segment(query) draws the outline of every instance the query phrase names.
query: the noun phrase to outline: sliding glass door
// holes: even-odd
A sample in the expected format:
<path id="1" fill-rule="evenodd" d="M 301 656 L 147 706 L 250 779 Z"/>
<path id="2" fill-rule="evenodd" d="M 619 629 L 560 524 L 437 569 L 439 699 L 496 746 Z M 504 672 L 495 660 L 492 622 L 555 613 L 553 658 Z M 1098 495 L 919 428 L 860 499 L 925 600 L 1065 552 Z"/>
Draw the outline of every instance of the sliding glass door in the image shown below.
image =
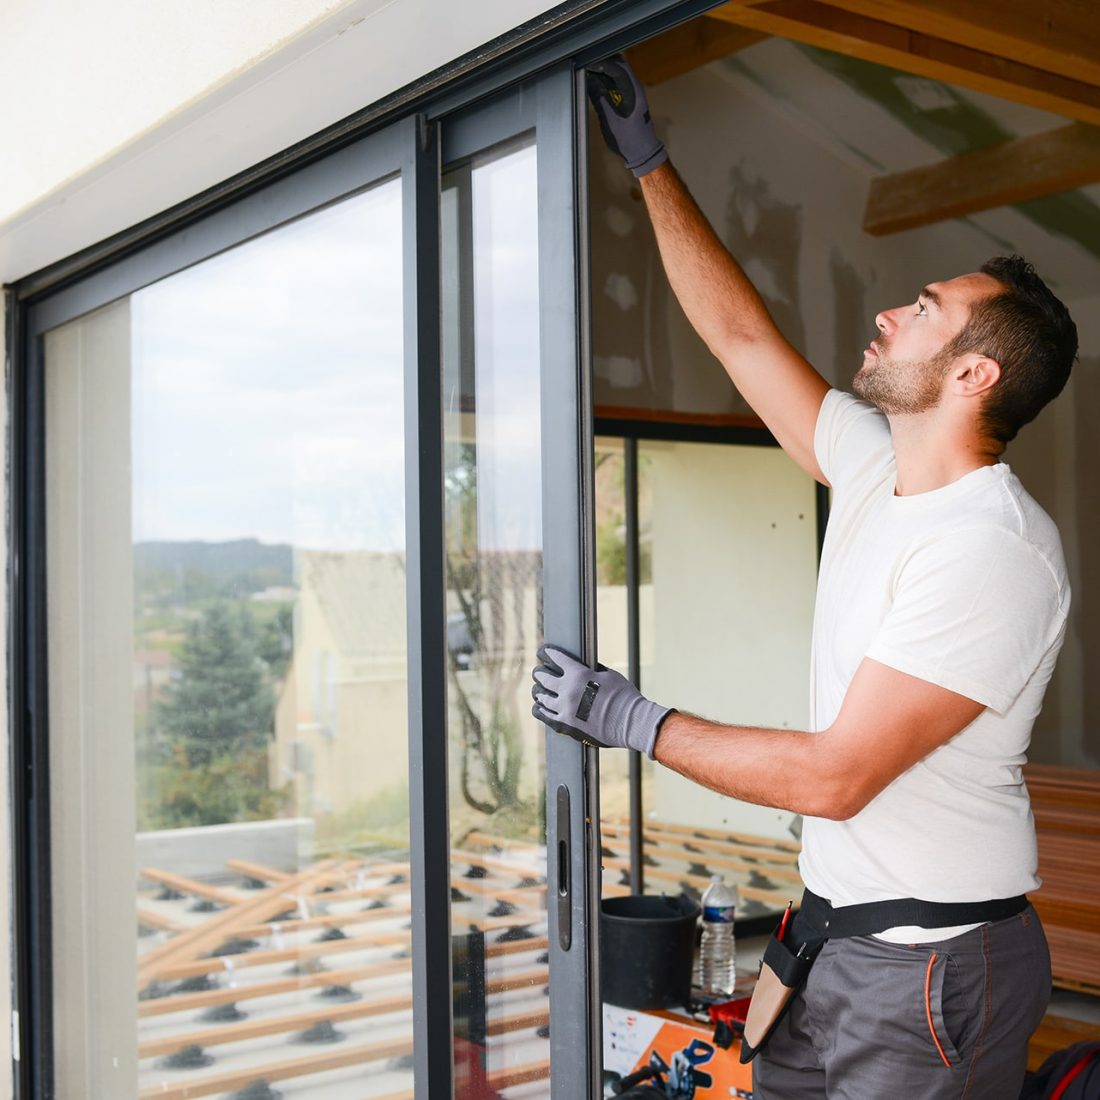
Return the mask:
<path id="1" fill-rule="evenodd" d="M 455 1097 L 585 1095 L 592 1071 L 584 1054 L 588 1040 L 588 862 L 582 814 L 585 797 L 583 753 L 577 745 L 559 746 L 530 715 L 530 672 L 540 640 L 548 636 L 576 648 L 581 644 L 579 455 L 585 432 L 578 391 L 572 165 L 572 75 L 565 71 L 443 124 L 442 241 L 445 516 L 448 646 L 448 720 L 452 925 L 454 933 Z"/>
<path id="2" fill-rule="evenodd" d="M 411 1096 L 417 1034 L 413 1024 L 411 916 L 407 602 L 402 213 L 407 197 L 400 171 L 44 332 L 40 378 L 44 440 L 51 853 L 54 1089 L 65 1097 L 310 1096 Z"/>
<path id="3" fill-rule="evenodd" d="M 30 307 L 26 355 L 16 380 L 19 676 L 26 696 L 26 743 L 37 762 L 19 829 L 28 869 L 19 920 L 26 1095 L 124 1099 L 214 1096 L 237 1100 L 585 1096 L 593 1079 L 587 762 L 579 746 L 551 741 L 529 715 L 528 674 L 542 636 L 583 649 L 580 389 L 574 179 L 575 80 L 568 66 L 458 114 L 410 118 L 342 150 Z"/>

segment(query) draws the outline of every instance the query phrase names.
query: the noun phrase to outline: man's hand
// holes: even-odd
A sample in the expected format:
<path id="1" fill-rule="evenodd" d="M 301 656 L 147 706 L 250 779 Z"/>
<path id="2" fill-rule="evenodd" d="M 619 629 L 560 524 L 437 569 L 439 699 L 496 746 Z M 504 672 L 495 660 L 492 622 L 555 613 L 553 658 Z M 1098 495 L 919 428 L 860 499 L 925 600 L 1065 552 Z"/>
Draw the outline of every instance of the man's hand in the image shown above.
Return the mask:
<path id="1" fill-rule="evenodd" d="M 587 86 L 589 97 L 596 111 L 602 132 L 610 149 L 623 157 L 628 168 L 639 178 L 668 160 L 667 151 L 656 135 L 651 120 L 645 90 L 622 55 L 615 56 L 590 65 L 587 71 Z"/>
<path id="2" fill-rule="evenodd" d="M 603 747 L 622 747 L 644 752 L 652 759 L 660 725 L 673 710 L 648 701 L 622 674 L 601 665 L 594 671 L 565 650 L 545 644 L 538 652 L 540 663 L 533 670 L 533 716 L 560 733 L 564 733 L 583 743 Z"/>

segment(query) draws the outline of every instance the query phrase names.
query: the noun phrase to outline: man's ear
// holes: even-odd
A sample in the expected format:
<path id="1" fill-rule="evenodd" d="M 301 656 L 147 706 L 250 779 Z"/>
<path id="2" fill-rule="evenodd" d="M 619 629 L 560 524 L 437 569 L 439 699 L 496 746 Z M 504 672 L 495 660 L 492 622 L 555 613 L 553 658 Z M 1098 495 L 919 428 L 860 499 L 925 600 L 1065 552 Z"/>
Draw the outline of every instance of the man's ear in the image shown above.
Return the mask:
<path id="1" fill-rule="evenodd" d="M 967 397 L 979 396 L 989 390 L 1001 379 L 1001 366 L 995 359 L 975 354 L 961 356 L 950 372 L 950 376 L 953 390 L 960 396 Z"/>

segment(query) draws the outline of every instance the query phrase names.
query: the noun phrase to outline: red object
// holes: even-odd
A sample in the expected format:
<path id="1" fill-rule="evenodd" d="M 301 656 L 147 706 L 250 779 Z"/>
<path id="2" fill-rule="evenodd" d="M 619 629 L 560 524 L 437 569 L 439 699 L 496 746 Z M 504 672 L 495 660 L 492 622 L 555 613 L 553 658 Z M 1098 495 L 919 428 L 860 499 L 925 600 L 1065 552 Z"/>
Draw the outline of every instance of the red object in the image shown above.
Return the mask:
<path id="1" fill-rule="evenodd" d="M 454 1040 L 454 1074 L 455 1096 L 458 1100 L 498 1100 L 499 1094 L 492 1088 L 487 1075 L 485 1063 L 486 1057 L 486 1047 L 458 1036 Z"/>
<path id="2" fill-rule="evenodd" d="M 709 1015 L 712 1022 L 716 1024 L 722 1021 L 744 1024 L 752 996 L 746 996 L 726 1002 L 709 1005 Z"/>
<path id="3" fill-rule="evenodd" d="M 793 902 L 789 901 L 782 917 L 780 925 L 776 935 L 778 942 L 783 940 L 790 916 Z"/>
<path id="4" fill-rule="evenodd" d="M 1071 1082 L 1086 1069 L 1089 1063 L 1096 1055 L 1097 1051 L 1089 1051 L 1081 1058 L 1063 1078 L 1055 1091 L 1052 1095 L 1052 1100 L 1059 1100 L 1067 1090 Z"/>

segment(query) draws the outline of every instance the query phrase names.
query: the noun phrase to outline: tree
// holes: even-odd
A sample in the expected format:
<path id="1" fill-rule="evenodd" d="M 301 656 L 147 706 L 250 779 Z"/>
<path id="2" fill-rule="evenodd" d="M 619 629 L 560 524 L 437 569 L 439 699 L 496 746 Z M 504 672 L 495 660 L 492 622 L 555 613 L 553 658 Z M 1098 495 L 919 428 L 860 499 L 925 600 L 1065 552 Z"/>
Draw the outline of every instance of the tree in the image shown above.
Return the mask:
<path id="1" fill-rule="evenodd" d="M 460 768 L 462 794 L 468 805 L 486 814 L 518 805 L 523 748 L 517 693 L 529 665 L 528 647 L 524 643 L 523 615 L 526 592 L 538 586 L 541 559 L 537 552 L 486 551 L 480 546 L 477 527 L 477 465 L 475 444 L 463 441 L 450 446 L 444 486 L 447 512 L 446 568 L 448 589 L 460 612 L 466 635 L 462 645 L 449 644 L 449 678 L 462 732 Z"/>
<path id="2" fill-rule="evenodd" d="M 175 745 L 172 750 L 171 762 L 159 768 L 161 781 L 157 805 L 151 808 L 158 825 L 163 829 L 271 819 L 287 808 L 290 790 L 269 788 L 267 752 L 254 748 L 216 754 L 207 764 L 197 766 L 190 764 L 185 746 Z"/>
<path id="3" fill-rule="evenodd" d="M 184 748 L 190 765 L 209 764 L 217 754 L 260 748 L 265 749 L 273 724 L 275 695 L 255 648 L 255 631 L 246 605 L 241 605 L 236 618 L 227 602 L 216 602 L 190 626 L 175 677 L 159 710 L 159 727 L 170 743 Z"/>
<path id="4" fill-rule="evenodd" d="M 168 828 L 270 818 L 287 808 L 290 788 L 271 789 L 269 777 L 268 744 L 273 727 L 275 696 L 266 665 L 257 652 L 258 636 L 248 605 L 216 602 L 190 625 L 173 682 L 158 712 L 159 738 L 150 777 L 157 797 L 143 808 L 143 818 L 152 827 Z"/>
<path id="5" fill-rule="evenodd" d="M 266 663 L 273 680 L 280 680 L 284 678 L 293 652 L 293 604 L 287 603 L 279 605 L 273 618 L 263 624 L 257 642 L 257 653 Z"/>

